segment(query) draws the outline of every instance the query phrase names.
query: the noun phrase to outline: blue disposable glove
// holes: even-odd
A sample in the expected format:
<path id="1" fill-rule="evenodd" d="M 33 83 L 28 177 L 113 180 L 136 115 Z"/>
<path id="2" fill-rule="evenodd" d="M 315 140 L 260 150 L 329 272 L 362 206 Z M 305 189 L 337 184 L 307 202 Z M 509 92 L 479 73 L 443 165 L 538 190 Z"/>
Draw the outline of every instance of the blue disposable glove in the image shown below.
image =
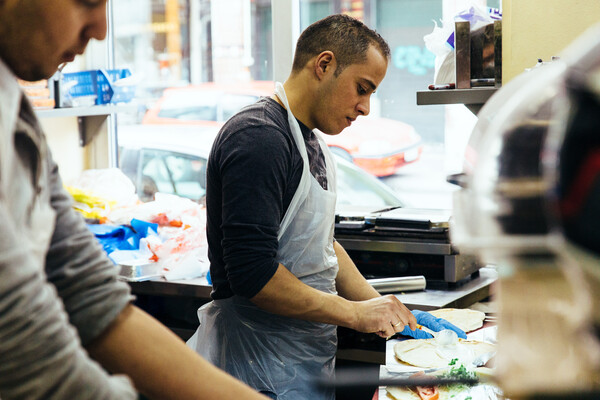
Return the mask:
<path id="1" fill-rule="evenodd" d="M 416 319 L 418 324 L 427 327 L 433 331 L 438 332 L 445 329 L 449 329 L 455 332 L 459 338 L 467 339 L 467 337 L 465 332 L 449 322 L 441 318 L 438 318 L 427 312 L 417 310 L 412 311 L 412 312 Z M 409 326 L 406 326 L 403 331 L 399 332 L 403 335 L 412 337 L 416 339 L 432 338 L 432 336 L 428 333 L 419 329 L 411 330 Z"/>
<path id="2" fill-rule="evenodd" d="M 413 338 L 416 339 L 428 339 L 433 337 L 431 334 L 423 330 L 419 329 L 411 330 L 409 325 L 406 325 L 403 330 L 399 333 L 404 336 L 408 336 Z"/>

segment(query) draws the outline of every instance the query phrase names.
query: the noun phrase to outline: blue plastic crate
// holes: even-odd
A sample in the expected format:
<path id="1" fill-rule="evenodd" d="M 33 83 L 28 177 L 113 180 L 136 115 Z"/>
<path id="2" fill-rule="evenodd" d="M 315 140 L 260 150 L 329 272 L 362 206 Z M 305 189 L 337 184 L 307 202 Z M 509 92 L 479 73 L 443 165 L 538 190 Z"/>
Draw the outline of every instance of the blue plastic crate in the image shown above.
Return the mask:
<path id="1" fill-rule="evenodd" d="M 70 87 L 69 82 L 73 85 L 68 90 L 65 96 L 76 97 L 89 96 L 96 95 L 95 105 L 112 103 L 127 102 L 131 101 L 135 93 L 135 85 L 119 84 L 118 80 L 131 76 L 130 69 L 116 69 L 114 70 L 89 70 L 72 73 L 64 73 L 62 77 L 62 87 Z"/>

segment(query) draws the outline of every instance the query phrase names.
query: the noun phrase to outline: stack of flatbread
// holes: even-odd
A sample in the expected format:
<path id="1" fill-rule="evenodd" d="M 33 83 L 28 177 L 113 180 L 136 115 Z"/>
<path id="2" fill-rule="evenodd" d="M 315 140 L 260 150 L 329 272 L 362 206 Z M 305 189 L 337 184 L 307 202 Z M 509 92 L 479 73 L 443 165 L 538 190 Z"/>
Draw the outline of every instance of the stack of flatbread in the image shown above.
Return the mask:
<path id="1" fill-rule="evenodd" d="M 453 324 L 467 333 L 473 331 L 482 327 L 486 316 L 483 312 L 475 310 L 469 309 L 444 308 L 431 311 L 428 312 L 438 318 L 442 318 Z"/>
<path id="2" fill-rule="evenodd" d="M 423 368 L 439 368 L 446 367 L 453 358 L 460 358 L 458 351 L 455 356 L 448 352 L 449 348 L 445 346 L 444 351 L 440 351 L 440 346 L 436 343 L 436 339 L 412 339 L 401 341 L 394 345 L 394 355 L 401 361 L 410 365 Z M 484 355 L 495 351 L 495 345 L 480 341 L 459 339 L 456 345 L 458 349 L 471 352 L 474 360 Z"/>
<path id="3" fill-rule="evenodd" d="M 418 367 L 427 368 L 441 368 L 446 367 L 452 358 L 462 358 L 461 355 L 468 354 L 475 360 L 483 355 L 495 352 L 495 346 L 489 343 L 480 341 L 459 339 L 453 346 L 442 345 L 434 338 L 432 339 L 414 339 L 401 341 L 394 345 L 394 353 L 397 359 L 407 364 Z M 431 311 L 429 313 L 435 316 L 446 320 L 466 332 L 470 332 L 481 327 L 485 318 L 485 313 L 479 311 L 467 309 L 461 309 L 448 308 Z"/>
<path id="4" fill-rule="evenodd" d="M 495 345 L 485 342 L 474 340 L 464 340 L 459 338 L 457 342 L 448 345 L 437 339 L 411 339 L 398 342 L 393 347 L 395 356 L 399 362 L 407 364 L 411 366 L 423 368 L 439 368 L 430 375 L 442 375 L 448 370 L 449 364 L 453 358 L 461 359 L 466 353 L 474 360 L 479 359 L 486 359 L 487 354 L 496 352 Z M 398 387 L 388 386 L 386 390 L 389 397 L 398 400 L 421 400 L 425 399 L 450 400 L 469 398 L 480 385 L 472 388 L 459 384 L 430 387 Z M 444 308 L 429 312 L 436 317 L 444 319 L 466 332 L 466 333 L 482 328 L 486 313 L 469 309 Z M 489 368 L 481 367 L 475 370 L 486 371 L 486 374 L 491 375 Z M 476 376 L 480 376 L 479 371 Z"/>

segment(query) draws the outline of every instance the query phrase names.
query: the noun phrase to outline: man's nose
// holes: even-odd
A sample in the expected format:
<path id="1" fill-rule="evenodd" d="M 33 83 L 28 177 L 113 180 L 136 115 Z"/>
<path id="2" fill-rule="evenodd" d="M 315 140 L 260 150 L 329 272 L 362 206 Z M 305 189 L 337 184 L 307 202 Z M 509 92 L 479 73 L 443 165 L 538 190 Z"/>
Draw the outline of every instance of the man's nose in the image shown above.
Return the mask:
<path id="1" fill-rule="evenodd" d="M 370 99 L 366 99 L 358 103 L 357 108 L 358 113 L 359 113 L 364 116 L 368 115 L 370 111 Z"/>
<path id="2" fill-rule="evenodd" d="M 103 40 L 106 38 L 107 30 L 107 10 L 106 6 L 104 7 L 98 7 L 92 11 L 89 17 L 88 22 L 84 28 L 82 35 L 84 40 L 88 41 L 91 39 Z"/>

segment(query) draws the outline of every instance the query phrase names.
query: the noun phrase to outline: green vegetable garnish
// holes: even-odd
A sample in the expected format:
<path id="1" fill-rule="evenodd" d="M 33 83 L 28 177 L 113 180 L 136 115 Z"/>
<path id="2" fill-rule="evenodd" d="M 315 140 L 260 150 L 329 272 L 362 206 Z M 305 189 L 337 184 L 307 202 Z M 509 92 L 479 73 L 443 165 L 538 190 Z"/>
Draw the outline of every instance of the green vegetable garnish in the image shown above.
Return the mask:
<path id="1" fill-rule="evenodd" d="M 444 375 L 445 378 L 460 379 L 476 379 L 476 377 L 475 373 L 467 370 L 465 366 L 462 364 L 458 367 L 453 367 L 447 372 Z M 449 364 L 452 365 L 454 364 Z"/>
<path id="2" fill-rule="evenodd" d="M 458 360 L 459 359 L 452 359 L 449 365 L 452 366 L 448 371 L 441 376 L 442 378 L 459 380 L 463 379 L 468 380 L 477 380 L 475 372 L 469 371 L 462 363 L 459 367 L 455 366 Z M 458 386 L 463 386 L 462 384 Z"/>
<path id="3" fill-rule="evenodd" d="M 475 373 L 469 370 L 462 364 L 459 366 L 457 366 L 458 358 L 453 358 L 448 365 L 452 367 L 446 372 L 440 376 L 442 378 L 458 380 L 476 380 L 477 378 Z M 468 385 L 461 383 L 456 383 L 454 384 L 443 385 L 451 390 L 454 394 L 451 395 L 450 398 L 455 398 L 456 393 L 460 393 L 468 389 L 470 385 Z M 464 398 L 464 400 L 472 400 L 471 396 Z"/>

